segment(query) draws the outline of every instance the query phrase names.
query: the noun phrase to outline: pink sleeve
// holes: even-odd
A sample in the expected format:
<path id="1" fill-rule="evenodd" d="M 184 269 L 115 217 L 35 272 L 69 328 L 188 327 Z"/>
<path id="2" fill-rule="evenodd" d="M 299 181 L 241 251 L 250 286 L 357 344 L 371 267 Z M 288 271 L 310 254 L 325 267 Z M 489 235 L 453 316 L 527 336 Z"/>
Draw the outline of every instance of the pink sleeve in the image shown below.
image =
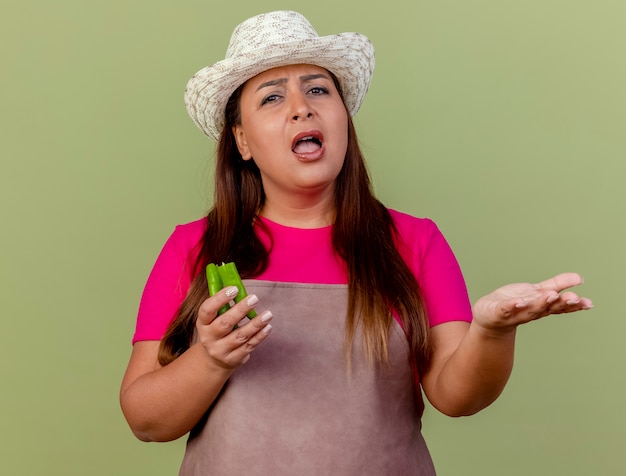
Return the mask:
<path id="1" fill-rule="evenodd" d="M 449 245 L 436 225 L 431 221 L 429 242 L 421 261 L 421 270 L 419 282 L 431 325 L 432 326 L 451 321 L 465 321 L 470 322 L 472 318 L 471 304 L 469 299 L 465 282 L 459 265 Z"/>
<path id="2" fill-rule="evenodd" d="M 146 340 L 161 340 L 168 327 L 186 296 L 193 277 L 192 272 L 193 265 L 197 256 L 197 246 L 202 237 L 204 222 L 199 221 L 184 225 L 177 226 L 163 247 L 150 273 L 141 298 L 136 324 L 135 333 L 131 343 Z"/>
<path id="3" fill-rule="evenodd" d="M 471 305 L 462 272 L 452 250 L 436 224 L 430 220 L 414 218 L 397 212 L 392 212 L 403 242 L 399 249 L 416 276 L 429 319 L 431 327 L 450 321 L 472 321 Z"/>

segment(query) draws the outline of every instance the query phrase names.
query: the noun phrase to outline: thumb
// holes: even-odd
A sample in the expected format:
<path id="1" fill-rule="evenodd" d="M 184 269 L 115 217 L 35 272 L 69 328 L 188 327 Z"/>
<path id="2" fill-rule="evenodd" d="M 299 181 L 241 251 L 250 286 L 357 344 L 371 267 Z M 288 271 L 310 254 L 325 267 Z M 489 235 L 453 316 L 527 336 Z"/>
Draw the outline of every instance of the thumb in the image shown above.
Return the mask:
<path id="1" fill-rule="evenodd" d="M 584 283 L 582 276 L 577 273 L 570 272 L 560 274 L 539 283 L 536 286 L 539 290 L 560 292 L 571 287 L 577 286 Z"/>

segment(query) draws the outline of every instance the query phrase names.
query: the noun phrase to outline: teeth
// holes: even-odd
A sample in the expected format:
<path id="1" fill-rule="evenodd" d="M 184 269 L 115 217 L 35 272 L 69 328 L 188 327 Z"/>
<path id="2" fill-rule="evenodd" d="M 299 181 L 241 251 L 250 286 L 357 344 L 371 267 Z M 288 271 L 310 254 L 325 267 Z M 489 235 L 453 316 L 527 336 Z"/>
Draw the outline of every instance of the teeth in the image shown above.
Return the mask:
<path id="1" fill-rule="evenodd" d="M 319 147 L 321 147 L 322 143 L 321 139 L 316 136 L 304 136 L 298 139 L 294 145 L 292 150 L 295 150 L 298 146 L 302 144 L 303 145 L 308 143 L 315 144 Z"/>
<path id="2" fill-rule="evenodd" d="M 308 137 L 304 137 L 298 140 L 298 142 L 308 141 L 312 141 L 317 143 L 320 144 L 321 142 L 319 139 L 313 136 L 306 136 Z"/>

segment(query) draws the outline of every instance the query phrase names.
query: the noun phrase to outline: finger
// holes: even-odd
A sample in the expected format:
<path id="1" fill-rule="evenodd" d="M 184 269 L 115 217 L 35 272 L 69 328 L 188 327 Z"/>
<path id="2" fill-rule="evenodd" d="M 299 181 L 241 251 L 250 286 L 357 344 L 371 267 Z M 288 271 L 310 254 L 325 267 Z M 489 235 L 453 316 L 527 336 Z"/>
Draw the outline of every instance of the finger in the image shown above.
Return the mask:
<path id="1" fill-rule="evenodd" d="M 582 298 L 573 292 L 567 291 L 560 294 L 551 291 L 537 298 L 526 302 L 524 306 L 515 306 L 519 308 L 519 317 L 522 321 L 527 322 L 551 315 L 569 313 L 590 309 L 593 307 L 593 303 L 587 298 Z"/>
<path id="2" fill-rule="evenodd" d="M 552 291 L 542 293 L 535 297 L 522 299 L 515 306 L 515 314 L 514 318 L 518 325 L 535 320 L 548 315 L 563 312 L 562 308 L 567 305 L 562 295 Z M 573 295 L 572 300 L 578 297 L 573 293 L 569 293 Z"/>
<path id="3" fill-rule="evenodd" d="M 247 342 L 251 339 L 267 325 L 273 316 L 268 309 L 256 317 L 261 317 L 260 319 L 256 318 L 252 319 L 245 318 L 240 321 L 241 325 L 239 325 L 235 328 L 231 330 L 231 336 L 228 336 L 236 343 L 240 343 Z"/>
<path id="4" fill-rule="evenodd" d="M 213 296 L 206 299 L 201 305 L 198 312 L 197 323 L 199 325 L 207 325 L 214 321 L 217 316 L 219 309 L 230 302 L 238 293 L 238 288 L 235 286 L 228 286 Z"/>
<path id="5" fill-rule="evenodd" d="M 579 296 L 575 293 L 571 292 L 565 292 L 560 295 L 558 300 L 551 303 L 548 309 L 548 314 L 558 314 L 574 312 L 582 310 L 587 310 L 593 308 L 593 304 L 591 300 Z"/>
<path id="6" fill-rule="evenodd" d="M 574 295 L 573 297 L 569 297 L 566 301 L 567 305 L 572 306 L 572 305 L 580 307 L 582 309 L 589 309 L 593 308 L 593 303 L 590 299 L 578 296 L 579 295 Z"/>
<path id="7" fill-rule="evenodd" d="M 568 288 L 583 284 L 584 280 L 578 273 L 563 273 L 543 281 L 535 285 L 536 288 L 543 291 L 553 291 L 560 292 Z"/>
<path id="8" fill-rule="evenodd" d="M 570 291 L 565 291 L 567 292 L 563 292 L 560 296 L 560 300 L 564 302 L 565 304 L 569 306 L 574 305 L 578 305 L 580 302 L 581 298 L 575 293 Z"/>
<path id="9" fill-rule="evenodd" d="M 581 301 L 582 309 L 584 310 L 588 310 L 593 308 L 594 306 L 592 300 L 591 300 L 587 298 L 582 298 Z"/>
<path id="10" fill-rule="evenodd" d="M 221 362 L 228 367 L 235 367 L 248 361 L 251 353 L 255 350 L 258 345 L 265 340 L 272 330 L 272 326 L 268 323 L 273 317 L 271 312 L 266 310 L 254 319 L 248 324 L 240 328 L 234 330 L 225 338 L 215 342 L 208 350 L 210 355 L 216 360 Z"/>
<path id="11" fill-rule="evenodd" d="M 234 329 L 238 328 L 244 319 L 247 313 L 257 305 L 258 297 L 253 294 L 248 296 L 243 300 L 236 304 L 223 314 L 218 316 L 211 324 L 212 331 L 215 338 L 221 338 L 226 336 Z"/>
<path id="12" fill-rule="evenodd" d="M 241 347 L 234 352 L 235 358 L 239 352 L 244 354 L 241 358 L 241 364 L 246 363 L 251 357 L 252 353 L 260 343 L 268 337 L 272 328 L 271 324 L 267 324 L 261 331 L 254 336 L 254 338 L 247 342 L 246 345 Z"/>
<path id="13" fill-rule="evenodd" d="M 249 324 L 235 330 L 231 334 L 233 349 L 231 352 L 234 356 L 241 355 L 241 357 L 251 353 L 269 334 L 272 328 L 270 322 L 273 317 L 272 313 L 268 310 L 266 310 L 250 322 Z"/>

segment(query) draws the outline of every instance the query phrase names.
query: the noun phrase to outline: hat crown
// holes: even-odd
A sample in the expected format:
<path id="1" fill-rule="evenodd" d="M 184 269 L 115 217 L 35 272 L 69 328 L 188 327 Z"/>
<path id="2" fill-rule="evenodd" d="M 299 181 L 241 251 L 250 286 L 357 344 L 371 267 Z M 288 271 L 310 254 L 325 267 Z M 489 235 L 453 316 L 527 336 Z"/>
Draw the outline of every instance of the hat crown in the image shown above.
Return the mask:
<path id="1" fill-rule="evenodd" d="M 269 46 L 277 45 L 320 37 L 304 15 L 294 11 L 276 11 L 258 15 L 247 20 L 238 25 L 233 32 L 225 56 L 227 58 L 243 56 L 252 51 Z"/>

